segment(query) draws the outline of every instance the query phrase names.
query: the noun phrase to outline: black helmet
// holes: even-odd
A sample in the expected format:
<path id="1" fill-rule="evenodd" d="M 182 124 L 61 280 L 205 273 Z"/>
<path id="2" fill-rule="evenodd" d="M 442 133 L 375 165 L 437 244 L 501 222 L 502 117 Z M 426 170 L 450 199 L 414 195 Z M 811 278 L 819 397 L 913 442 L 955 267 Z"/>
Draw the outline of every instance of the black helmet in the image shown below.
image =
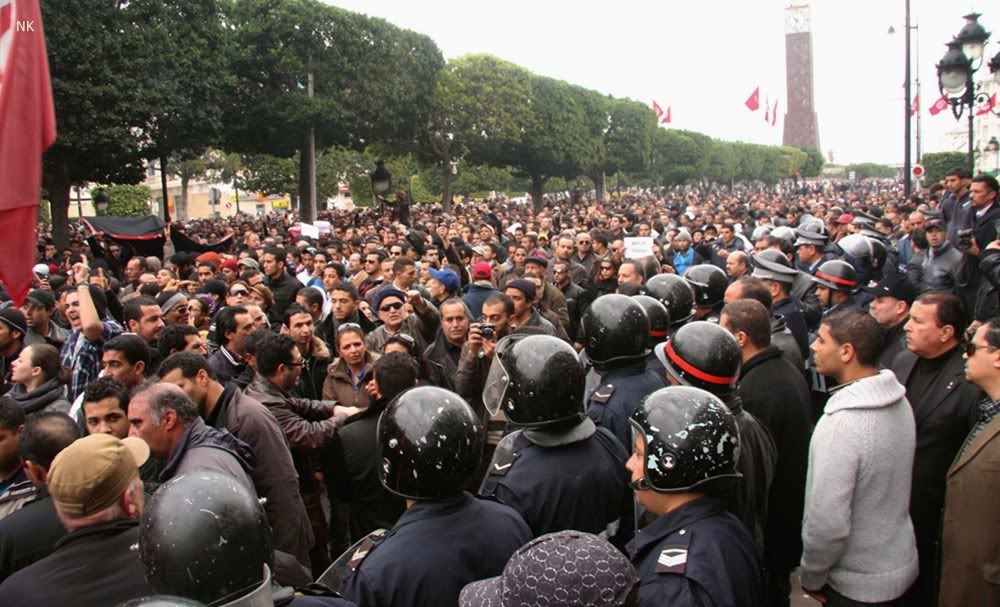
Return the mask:
<path id="1" fill-rule="evenodd" d="M 725 291 L 729 284 L 724 271 L 712 264 L 700 264 L 691 267 L 686 271 L 684 277 L 691 286 L 695 294 L 695 306 L 705 308 L 711 308 L 723 302 Z"/>
<path id="2" fill-rule="evenodd" d="M 459 493 L 478 468 L 485 444 L 485 432 L 479 418 L 463 398 L 451 391 L 436 387 L 416 387 L 404 392 L 391 402 L 379 418 L 377 430 L 379 473 L 383 486 L 392 493 L 410 499 L 434 499 L 454 496 Z"/>
<path id="3" fill-rule="evenodd" d="M 694 291 L 688 283 L 681 277 L 674 274 L 659 274 L 646 281 L 646 290 L 648 294 L 662 303 L 666 308 L 671 319 L 670 326 L 673 330 L 682 325 L 692 318 L 694 311 Z"/>
<path id="4" fill-rule="evenodd" d="M 260 586 L 265 577 L 264 567 L 273 568 L 273 551 L 270 526 L 262 506 L 255 495 L 234 478 L 224 473 L 199 469 L 174 478 L 159 487 L 147 506 L 142 519 L 139 543 L 140 556 L 145 567 L 147 581 L 155 593 L 175 594 L 208 603 L 250 592 Z"/>
<path id="5" fill-rule="evenodd" d="M 786 256 L 782 252 L 772 249 L 768 249 L 756 254 L 752 258 L 752 262 L 754 269 L 751 275 L 757 278 L 776 281 L 790 284 L 793 283 L 799 271 L 792 267 Z"/>
<path id="6" fill-rule="evenodd" d="M 180 597 L 168 595 L 157 595 L 131 599 L 116 606 L 119 607 L 206 607 L 203 603 Z"/>
<path id="7" fill-rule="evenodd" d="M 686 325 L 673 334 L 667 342 L 656 347 L 655 351 L 658 358 L 668 371 L 683 384 L 707 390 L 715 394 L 723 393 L 736 388 L 742 362 L 742 351 L 734 336 L 718 324 L 702 321 L 696 321 Z"/>
<path id="8" fill-rule="evenodd" d="M 593 302 L 584 315 L 582 320 L 585 348 L 590 361 L 598 365 L 606 365 L 621 361 L 626 361 L 644 357 L 649 353 L 647 342 L 650 329 L 650 321 L 642 306 L 630 297 L 617 294 L 608 294 L 598 298 Z"/>
<path id="9" fill-rule="evenodd" d="M 650 320 L 650 328 L 649 335 L 651 344 L 661 343 L 668 337 L 671 323 L 668 310 L 661 302 L 654 298 L 647 295 L 636 295 L 631 298 L 638 302 L 645 310 Z"/>
<path id="10" fill-rule="evenodd" d="M 807 222 L 803 222 L 796 231 L 797 237 L 793 246 L 812 245 L 818 247 L 822 247 L 826 245 L 828 238 L 825 226 L 822 221 L 818 220 Z"/>
<path id="11" fill-rule="evenodd" d="M 845 260 L 854 267 L 858 275 L 856 279 L 859 284 L 866 284 L 872 280 L 877 280 L 881 278 L 887 255 L 886 247 L 881 240 L 861 234 L 851 234 L 840 240 L 838 244 L 845 253 Z"/>
<path id="12" fill-rule="evenodd" d="M 736 468 L 740 450 L 739 431 L 734 417 L 725 404 L 710 392 L 687 386 L 674 386 L 660 389 L 647 396 L 631 415 L 630 420 L 636 437 L 640 437 L 644 445 L 643 478 L 629 484 L 636 490 L 651 490 L 662 493 L 688 492 L 697 489 L 705 490 L 708 484 L 721 484 L 724 480 L 740 478 Z"/>
<path id="13" fill-rule="evenodd" d="M 830 260 L 823 263 L 816 269 L 815 274 L 810 278 L 816 283 L 836 291 L 851 293 L 856 290 L 859 284 L 855 268 L 847 262 L 840 260 Z"/>
<path id="14" fill-rule="evenodd" d="M 584 385 L 584 370 L 576 351 L 564 341 L 554 336 L 515 334 L 504 338 L 497 344 L 494 358 L 483 394 L 484 405 L 495 416 L 501 409 L 512 424 L 524 427 L 540 427 L 581 418 L 585 413 L 583 397 Z"/>

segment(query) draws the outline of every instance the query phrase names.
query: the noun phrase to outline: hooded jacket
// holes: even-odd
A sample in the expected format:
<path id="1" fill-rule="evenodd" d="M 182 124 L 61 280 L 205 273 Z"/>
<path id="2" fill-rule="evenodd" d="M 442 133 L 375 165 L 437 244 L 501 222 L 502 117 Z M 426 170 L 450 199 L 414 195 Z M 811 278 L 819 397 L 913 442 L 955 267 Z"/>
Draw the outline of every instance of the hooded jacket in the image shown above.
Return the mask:
<path id="1" fill-rule="evenodd" d="M 6 395 L 19 404 L 27 415 L 44 411 L 55 411 L 69 414 L 71 403 L 65 397 L 65 390 L 63 385 L 55 378 L 47 381 L 31 392 L 27 392 L 22 384 L 14 384 L 11 390 Z"/>
<path id="2" fill-rule="evenodd" d="M 256 490 L 250 476 L 256 463 L 252 448 L 226 430 L 218 430 L 207 425 L 201 418 L 197 418 L 188 426 L 179 442 L 173 447 L 159 476 L 160 483 L 164 483 L 176 476 L 197 470 L 210 470 L 228 474 L 245 486 L 255 496 Z"/>
<path id="3" fill-rule="evenodd" d="M 909 513 L 909 508 L 916 435 L 913 411 L 905 396 L 906 391 L 890 370 L 882 370 L 877 374 L 835 388 L 814 431 L 810 444 L 802 535 L 801 581 L 804 589 L 819 590 L 828 584 L 841 595 L 860 602 L 887 602 L 902 596 L 918 576 L 918 560 L 915 536 Z"/>

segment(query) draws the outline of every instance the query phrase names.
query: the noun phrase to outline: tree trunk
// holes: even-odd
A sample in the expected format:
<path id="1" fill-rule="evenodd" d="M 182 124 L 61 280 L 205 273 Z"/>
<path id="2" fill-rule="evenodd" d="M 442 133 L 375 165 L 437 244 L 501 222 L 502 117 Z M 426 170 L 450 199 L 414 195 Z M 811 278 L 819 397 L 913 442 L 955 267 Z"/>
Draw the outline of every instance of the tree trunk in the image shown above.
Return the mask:
<path id="1" fill-rule="evenodd" d="M 175 208 L 176 219 L 182 221 L 188 219 L 188 191 L 190 176 L 185 174 L 180 175 L 181 181 L 180 197 Z"/>
<path id="2" fill-rule="evenodd" d="M 543 188 L 548 179 L 548 178 L 538 174 L 531 174 L 532 186 L 532 191 L 531 191 L 534 209 L 536 213 L 541 211 L 543 206 Z"/>
<path id="3" fill-rule="evenodd" d="M 453 195 L 452 188 L 452 167 L 450 161 L 444 161 L 442 171 L 442 207 L 445 212 L 450 212 L 451 208 Z"/>
<path id="4" fill-rule="evenodd" d="M 67 161 L 62 158 L 51 163 L 52 171 L 44 174 L 43 183 L 49 197 L 53 240 L 59 250 L 67 249 L 69 244 L 68 225 L 68 209 L 70 201 L 70 184 Z"/>
<path id="5" fill-rule="evenodd" d="M 605 185 L 604 181 L 603 174 L 598 174 L 589 176 L 593 182 L 595 187 L 595 198 L 599 201 L 603 201 L 605 193 Z"/>

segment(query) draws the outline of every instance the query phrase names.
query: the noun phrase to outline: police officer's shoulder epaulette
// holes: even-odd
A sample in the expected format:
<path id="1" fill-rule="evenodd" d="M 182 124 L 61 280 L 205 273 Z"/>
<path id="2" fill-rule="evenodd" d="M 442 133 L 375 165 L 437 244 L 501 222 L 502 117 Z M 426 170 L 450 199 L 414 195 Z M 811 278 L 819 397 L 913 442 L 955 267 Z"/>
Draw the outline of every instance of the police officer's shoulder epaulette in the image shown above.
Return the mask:
<path id="1" fill-rule="evenodd" d="M 590 400 L 598 403 L 605 404 L 610 400 L 617 387 L 612 384 L 605 384 L 596 389 L 592 394 Z"/>
<path id="2" fill-rule="evenodd" d="M 503 437 L 495 450 L 493 459 L 488 472 L 489 475 L 500 476 L 504 476 L 508 473 L 519 454 L 516 443 L 521 434 L 520 429 Z"/>
<path id="3" fill-rule="evenodd" d="M 656 574 L 677 574 L 684 575 L 688 558 L 688 551 L 691 535 L 688 530 L 682 529 L 670 537 L 670 543 L 663 546 L 657 558 Z"/>
<path id="4" fill-rule="evenodd" d="M 11 487 L 6 494 L 0 497 L 0 503 L 13 501 L 38 493 L 38 488 L 29 481 L 26 480 Z"/>
<path id="5" fill-rule="evenodd" d="M 372 548 L 382 540 L 386 534 L 385 530 L 379 529 L 368 534 L 356 551 L 355 551 L 347 565 L 350 570 L 355 571 L 369 554 Z"/>

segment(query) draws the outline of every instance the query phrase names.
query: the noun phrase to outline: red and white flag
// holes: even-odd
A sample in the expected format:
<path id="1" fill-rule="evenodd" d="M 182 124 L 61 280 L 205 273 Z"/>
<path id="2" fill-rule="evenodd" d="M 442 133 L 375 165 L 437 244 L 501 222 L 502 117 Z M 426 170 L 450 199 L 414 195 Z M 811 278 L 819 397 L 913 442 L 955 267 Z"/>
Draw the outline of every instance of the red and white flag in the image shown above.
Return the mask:
<path id="1" fill-rule="evenodd" d="M 672 121 L 672 107 L 669 105 L 659 124 L 663 125 L 664 124 L 670 124 Z"/>
<path id="2" fill-rule="evenodd" d="M 774 106 L 771 113 L 771 124 L 773 127 L 776 123 L 777 118 L 778 100 L 776 99 Z"/>
<path id="3" fill-rule="evenodd" d="M 0 276 L 15 304 L 20 305 L 31 286 L 33 264 L 35 260 L 35 234 L 37 209 L 40 199 L 42 154 L 56 140 L 56 123 L 39 0 L 0 0 L 0 185 Z"/>
<path id="4" fill-rule="evenodd" d="M 933 116 L 938 114 L 948 107 L 949 104 L 946 96 L 942 95 L 929 109 L 929 113 Z"/>
<path id="5" fill-rule="evenodd" d="M 652 103 L 652 108 L 655 114 L 657 119 L 660 120 L 664 113 L 663 109 L 659 105 L 655 99 Z"/>
<path id="6" fill-rule="evenodd" d="M 745 102 L 745 105 L 752 111 L 756 111 L 760 108 L 759 97 L 759 85 L 748 98 Z"/>
<path id="7" fill-rule="evenodd" d="M 976 112 L 976 116 L 984 115 L 989 113 L 996 107 L 997 101 L 997 96 L 995 92 L 988 98 L 987 103 L 983 104 Z"/>
<path id="8" fill-rule="evenodd" d="M 919 95 L 915 95 L 912 102 L 911 109 L 911 116 L 916 116 L 919 111 Z"/>

